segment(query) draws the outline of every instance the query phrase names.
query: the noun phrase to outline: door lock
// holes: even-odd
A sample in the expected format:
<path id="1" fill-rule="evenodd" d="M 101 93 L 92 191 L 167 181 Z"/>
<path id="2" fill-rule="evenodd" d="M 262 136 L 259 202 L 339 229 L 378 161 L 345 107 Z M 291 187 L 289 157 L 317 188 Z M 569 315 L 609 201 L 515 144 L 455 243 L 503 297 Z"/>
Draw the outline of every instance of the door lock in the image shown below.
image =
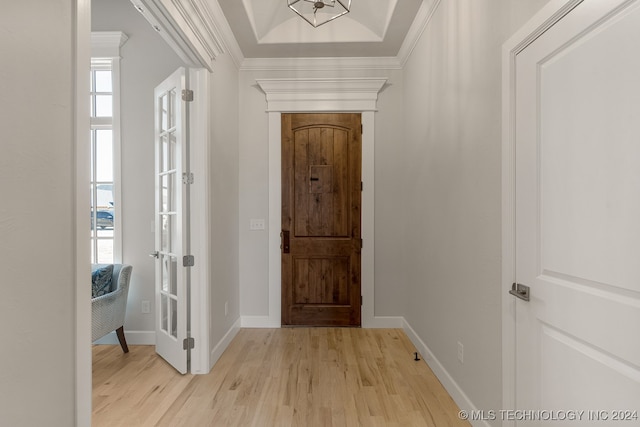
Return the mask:
<path id="1" fill-rule="evenodd" d="M 287 254 L 290 253 L 290 242 L 289 231 L 287 231 L 283 230 L 281 234 L 282 238 L 282 249 L 283 253 Z"/>

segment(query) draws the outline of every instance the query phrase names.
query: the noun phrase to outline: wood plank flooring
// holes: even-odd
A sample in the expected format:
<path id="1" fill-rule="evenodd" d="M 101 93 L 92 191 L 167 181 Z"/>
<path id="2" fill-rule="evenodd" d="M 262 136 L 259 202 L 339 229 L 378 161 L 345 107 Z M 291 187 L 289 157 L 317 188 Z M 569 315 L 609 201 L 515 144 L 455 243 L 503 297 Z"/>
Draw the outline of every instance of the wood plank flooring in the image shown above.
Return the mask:
<path id="1" fill-rule="evenodd" d="M 281 329 L 242 329 L 208 375 L 180 375 L 155 353 L 153 346 L 129 346 L 131 353 L 123 354 L 119 346 L 93 346 L 93 412 L 92 423 L 93 427 L 138 426 L 266 426 L 322 427 L 327 426 L 413 426 L 428 427 L 470 426 L 467 422 L 458 419 L 458 408 L 426 364 L 413 360 L 414 347 L 401 329 L 317 328 L 285 328 Z"/>

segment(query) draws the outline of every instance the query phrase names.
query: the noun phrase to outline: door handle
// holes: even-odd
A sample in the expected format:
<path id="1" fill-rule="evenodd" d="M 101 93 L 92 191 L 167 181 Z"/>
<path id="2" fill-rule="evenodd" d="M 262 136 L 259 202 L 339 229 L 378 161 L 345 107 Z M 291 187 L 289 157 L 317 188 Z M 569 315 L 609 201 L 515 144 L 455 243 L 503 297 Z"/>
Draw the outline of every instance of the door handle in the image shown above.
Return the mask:
<path id="1" fill-rule="evenodd" d="M 290 253 L 290 244 L 289 231 L 284 231 L 284 229 L 281 233 L 282 241 L 282 246 L 281 246 L 283 253 L 287 254 Z"/>
<path id="2" fill-rule="evenodd" d="M 530 301 L 530 287 L 528 286 L 516 283 L 512 283 L 512 289 L 508 292 L 512 295 L 516 296 L 516 297 L 525 301 Z"/>
<path id="3" fill-rule="evenodd" d="M 159 258 L 159 251 L 155 251 L 155 252 L 149 254 L 150 257 Z"/>

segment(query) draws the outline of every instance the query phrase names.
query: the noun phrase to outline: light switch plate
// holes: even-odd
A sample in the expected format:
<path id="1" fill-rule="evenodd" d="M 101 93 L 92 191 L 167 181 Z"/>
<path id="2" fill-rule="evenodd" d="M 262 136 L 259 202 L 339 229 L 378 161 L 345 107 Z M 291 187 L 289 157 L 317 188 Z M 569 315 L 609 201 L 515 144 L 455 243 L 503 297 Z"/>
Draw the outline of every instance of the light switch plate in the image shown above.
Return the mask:
<path id="1" fill-rule="evenodd" d="M 265 228 L 265 220 L 263 219 L 251 219 L 250 222 L 250 230 L 264 230 Z"/>

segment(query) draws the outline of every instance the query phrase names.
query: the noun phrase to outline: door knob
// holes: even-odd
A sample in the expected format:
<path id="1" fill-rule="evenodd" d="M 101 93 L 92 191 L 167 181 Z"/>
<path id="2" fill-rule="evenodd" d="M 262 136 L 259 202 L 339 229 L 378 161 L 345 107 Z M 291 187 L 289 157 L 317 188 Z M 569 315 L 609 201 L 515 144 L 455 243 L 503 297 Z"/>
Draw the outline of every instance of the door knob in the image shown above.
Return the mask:
<path id="1" fill-rule="evenodd" d="M 525 301 L 530 301 L 530 289 L 528 286 L 516 283 L 512 283 L 512 289 L 508 292 L 512 295 L 516 296 L 516 297 Z"/>
<path id="2" fill-rule="evenodd" d="M 149 254 L 150 257 L 159 258 L 159 252 L 157 251 L 154 252 Z"/>

